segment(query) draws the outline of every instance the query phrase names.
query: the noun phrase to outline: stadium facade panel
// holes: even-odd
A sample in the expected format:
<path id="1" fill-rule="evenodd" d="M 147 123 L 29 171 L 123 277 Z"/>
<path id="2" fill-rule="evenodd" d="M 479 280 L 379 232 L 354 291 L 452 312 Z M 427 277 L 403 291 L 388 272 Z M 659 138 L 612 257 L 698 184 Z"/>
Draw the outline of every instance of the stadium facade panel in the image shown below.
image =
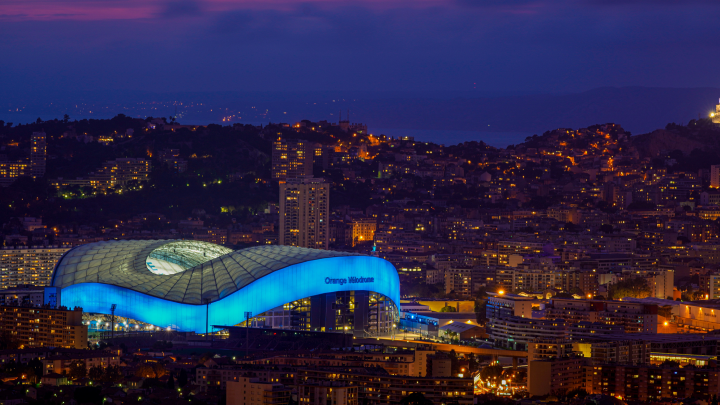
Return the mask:
<path id="1" fill-rule="evenodd" d="M 218 245 L 195 241 L 150 240 L 146 241 L 104 241 L 80 246 L 68 252 L 59 262 L 53 274 L 52 286 L 62 287 L 61 304 L 70 307 L 81 306 L 84 312 L 108 314 L 113 303 L 118 306 L 114 314 L 165 328 L 203 333 L 208 325 L 234 325 L 243 322 L 245 311 L 257 315 L 290 302 L 310 297 L 340 295 L 344 292 L 369 291 L 387 297 L 397 308 L 399 304 L 399 277 L 393 265 L 379 258 L 348 253 L 283 246 L 262 246 L 234 251 Z"/>

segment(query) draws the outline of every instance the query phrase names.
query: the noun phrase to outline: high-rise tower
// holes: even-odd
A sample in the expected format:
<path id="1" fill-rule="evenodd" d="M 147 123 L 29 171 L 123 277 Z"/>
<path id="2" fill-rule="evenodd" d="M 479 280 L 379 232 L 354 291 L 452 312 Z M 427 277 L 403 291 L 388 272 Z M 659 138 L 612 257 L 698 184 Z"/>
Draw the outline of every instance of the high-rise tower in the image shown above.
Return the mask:
<path id="1" fill-rule="evenodd" d="M 329 198 L 330 184 L 323 179 L 317 178 L 295 178 L 280 183 L 280 209 L 279 232 L 279 245 L 286 245 L 327 250 L 329 242 L 328 226 L 329 222 Z"/>
<path id="2" fill-rule="evenodd" d="M 303 140 L 288 140 L 279 138 L 273 143 L 272 160 L 272 179 L 281 181 L 286 179 L 304 177 L 311 177 L 313 173 L 313 163 L 314 149 L 313 144 Z"/>
<path id="3" fill-rule="evenodd" d="M 31 176 L 35 179 L 44 177 L 46 169 L 46 134 L 43 132 L 33 132 L 31 139 L 31 152 L 30 156 L 31 170 Z"/>

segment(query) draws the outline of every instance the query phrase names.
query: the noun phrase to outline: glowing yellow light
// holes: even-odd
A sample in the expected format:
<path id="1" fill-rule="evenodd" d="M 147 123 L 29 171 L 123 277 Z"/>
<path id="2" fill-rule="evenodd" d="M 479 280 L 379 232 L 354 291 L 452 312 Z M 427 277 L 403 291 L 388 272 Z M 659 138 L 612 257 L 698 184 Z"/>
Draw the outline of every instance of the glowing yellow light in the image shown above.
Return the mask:
<path id="1" fill-rule="evenodd" d="M 504 293 L 504 290 L 499 290 L 498 293 L 500 295 L 504 295 L 505 291 Z"/>

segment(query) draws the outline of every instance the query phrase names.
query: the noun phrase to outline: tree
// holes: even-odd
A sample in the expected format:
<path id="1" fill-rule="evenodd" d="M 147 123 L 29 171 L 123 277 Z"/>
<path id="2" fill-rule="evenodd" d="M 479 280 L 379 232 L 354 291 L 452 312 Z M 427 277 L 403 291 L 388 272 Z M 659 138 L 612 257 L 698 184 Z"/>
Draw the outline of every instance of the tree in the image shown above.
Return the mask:
<path id="1" fill-rule="evenodd" d="M 566 395 L 567 399 L 573 399 L 576 397 L 580 399 L 583 399 L 589 395 L 587 391 L 585 389 L 581 388 L 578 388 L 571 390 Z"/>
<path id="2" fill-rule="evenodd" d="M 178 379 L 178 384 L 181 388 L 186 386 L 188 382 L 188 378 L 187 373 L 185 369 L 182 369 L 179 374 Z"/>
<path id="3" fill-rule="evenodd" d="M 28 367 L 32 368 L 36 376 L 42 376 L 43 374 L 43 364 L 37 357 L 29 362 L 28 363 Z"/>
<path id="4" fill-rule="evenodd" d="M 613 232 L 614 230 L 613 226 L 610 224 L 604 224 L 600 226 L 599 230 L 604 233 L 607 234 L 609 234 Z"/>
<path id="5" fill-rule="evenodd" d="M 214 358 L 215 354 L 211 352 L 207 352 L 203 354 L 198 361 L 199 366 L 200 365 L 204 365 L 204 363 L 210 359 Z"/>
<path id="6" fill-rule="evenodd" d="M 610 286 L 608 293 L 610 299 L 616 300 L 624 297 L 643 298 L 650 296 L 652 292 L 646 281 L 642 278 L 634 278 L 630 279 L 624 280 Z"/>
<path id="7" fill-rule="evenodd" d="M 103 397 L 101 393 L 101 387 L 96 387 L 87 386 L 76 388 L 73 395 L 78 404 L 97 404 L 99 405 L 103 403 Z"/>
<path id="8" fill-rule="evenodd" d="M 175 387 L 175 382 L 174 378 L 172 374 L 170 374 L 170 375 L 167 382 L 167 388 L 172 389 L 176 388 Z"/>
<path id="9" fill-rule="evenodd" d="M 483 381 L 487 381 L 491 380 L 495 381 L 501 377 L 504 370 L 503 366 L 497 365 L 493 365 L 487 366 L 482 369 L 480 373 L 481 378 Z"/>
<path id="10" fill-rule="evenodd" d="M 488 320 L 486 316 L 487 301 L 486 299 L 484 300 L 479 300 L 475 302 L 475 306 L 474 308 L 476 316 L 476 320 L 480 325 L 484 325 L 487 321 Z"/>
<path id="11" fill-rule="evenodd" d="M 164 365 L 165 364 L 159 363 L 154 363 L 153 366 L 153 371 L 155 372 L 156 378 L 159 378 L 167 374 L 167 370 Z"/>
<path id="12" fill-rule="evenodd" d="M 144 363 L 136 369 L 135 375 L 139 377 L 150 378 L 159 378 L 165 375 L 167 372 L 163 364 L 159 363 Z"/>
<path id="13" fill-rule="evenodd" d="M 433 405 L 433 402 L 425 397 L 422 393 L 418 392 L 413 392 L 406 396 L 401 399 L 400 402 L 401 405 Z"/>
<path id="14" fill-rule="evenodd" d="M 20 345 L 19 341 L 8 331 L 4 330 L 0 335 L 0 350 L 8 350 L 8 349 L 12 350 L 19 349 Z"/>
<path id="15" fill-rule="evenodd" d="M 670 318 L 672 315 L 672 306 L 670 305 L 665 305 L 658 308 L 658 315 L 666 318 Z M 671 296 L 669 299 L 672 300 Z"/>
<path id="16" fill-rule="evenodd" d="M 103 376 L 103 381 L 110 383 L 117 383 L 123 380 L 123 375 L 121 374 L 119 366 L 111 366 L 106 368 L 105 372 Z"/>
<path id="17" fill-rule="evenodd" d="M 25 379 L 30 382 L 35 383 L 39 376 L 35 373 L 35 369 L 25 364 L 21 364 L 16 370 L 15 374 L 18 378 Z"/>
<path id="18" fill-rule="evenodd" d="M 85 361 L 80 361 L 71 364 L 69 368 L 69 379 L 76 380 L 84 378 L 87 376 L 87 369 Z"/>
<path id="19" fill-rule="evenodd" d="M 68 114 L 64 114 L 63 119 L 63 123 L 67 123 L 69 121 L 70 117 Z"/>
<path id="20" fill-rule="evenodd" d="M 88 372 L 88 376 L 91 380 L 95 381 L 99 381 L 103 378 L 104 372 L 103 368 L 99 366 L 94 366 L 90 368 Z"/>
<path id="21" fill-rule="evenodd" d="M 457 312 L 457 309 L 455 307 L 449 306 L 443 306 L 445 307 L 441 308 L 440 312 Z"/>

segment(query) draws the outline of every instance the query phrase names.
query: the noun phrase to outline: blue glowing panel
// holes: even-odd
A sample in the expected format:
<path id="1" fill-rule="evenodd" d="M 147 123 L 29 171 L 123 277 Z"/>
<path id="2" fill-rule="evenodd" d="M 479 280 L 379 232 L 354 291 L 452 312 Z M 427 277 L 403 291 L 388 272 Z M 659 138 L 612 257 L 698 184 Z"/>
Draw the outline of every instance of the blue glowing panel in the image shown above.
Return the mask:
<path id="1" fill-rule="evenodd" d="M 234 325 L 244 321 L 244 312 L 249 311 L 256 315 L 289 302 L 316 295 L 341 291 L 372 291 L 385 295 L 398 307 L 400 302 L 398 274 L 392 264 L 382 259 L 365 256 L 346 256 L 313 260 L 292 265 L 268 274 L 218 300 L 212 301 L 209 306 L 188 304 L 166 300 L 122 287 L 99 283 L 81 283 L 62 288 L 61 303 L 69 307 L 80 306 L 84 312 L 109 313 L 111 304 L 117 304 L 116 315 L 160 326 L 186 331 L 205 332 L 207 319 L 206 312 L 209 313 L 209 325 Z"/>

